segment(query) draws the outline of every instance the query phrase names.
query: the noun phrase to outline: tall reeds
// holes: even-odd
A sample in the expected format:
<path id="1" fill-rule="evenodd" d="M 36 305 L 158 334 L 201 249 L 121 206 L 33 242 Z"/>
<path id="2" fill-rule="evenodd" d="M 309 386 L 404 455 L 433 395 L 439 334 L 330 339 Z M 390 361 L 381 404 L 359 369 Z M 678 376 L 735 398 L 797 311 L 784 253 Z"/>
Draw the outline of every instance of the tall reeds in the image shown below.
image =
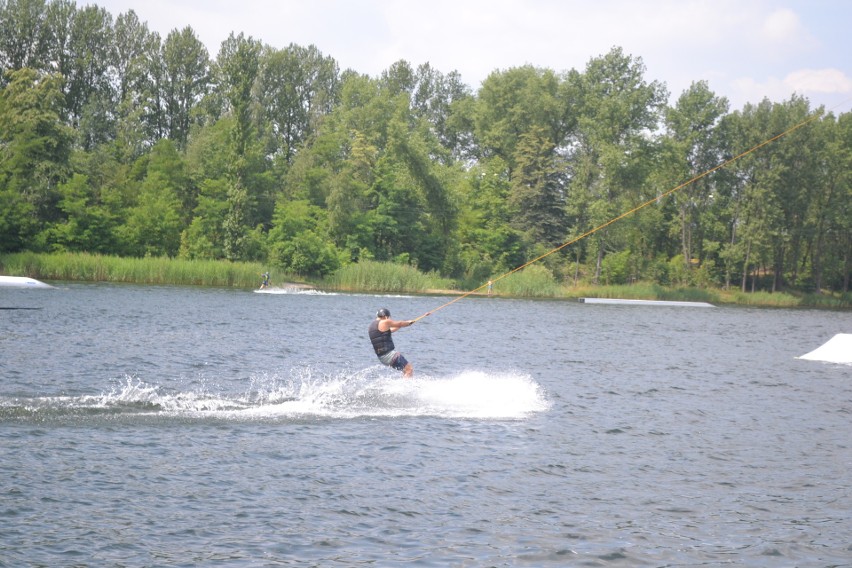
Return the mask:
<path id="1" fill-rule="evenodd" d="M 557 283 L 552 274 L 547 268 L 539 265 L 531 265 L 502 279 L 493 284 L 493 294 L 520 297 L 554 298 L 567 296 L 566 290 Z"/>
<path id="2" fill-rule="evenodd" d="M 355 291 L 405 293 L 420 293 L 439 289 L 452 288 L 453 284 L 450 280 L 444 279 L 433 273 L 425 274 L 410 266 L 369 260 L 361 260 L 360 262 L 343 267 L 325 280 L 325 285 L 331 288 L 342 290 Z"/>
<path id="3" fill-rule="evenodd" d="M 150 284 L 193 285 L 231 287 L 256 287 L 260 281 L 260 275 L 266 268 L 258 263 L 233 262 L 209 260 L 190 260 L 166 258 L 126 258 L 85 253 L 40 254 L 27 252 L 14 254 L 0 255 L 0 271 L 6 274 L 27 276 L 43 280 L 74 281 L 95 281 Z"/>
<path id="4" fill-rule="evenodd" d="M 668 288 L 652 283 L 640 283 L 628 285 L 614 285 L 585 288 L 584 293 L 585 297 L 602 298 L 613 298 L 676 301 L 685 301 L 718 303 L 720 299 L 719 295 L 713 290 L 698 288 L 687 288 L 683 287 L 673 288 Z"/>
<path id="5" fill-rule="evenodd" d="M 771 293 L 758 291 L 745 293 L 740 291 L 729 292 L 725 301 L 740 305 L 747 305 L 763 307 L 776 307 L 780 308 L 799 307 L 829 309 L 847 309 L 852 308 L 852 293 L 840 294 L 821 294 L 811 293 L 800 295 L 796 295 L 780 292 Z"/>

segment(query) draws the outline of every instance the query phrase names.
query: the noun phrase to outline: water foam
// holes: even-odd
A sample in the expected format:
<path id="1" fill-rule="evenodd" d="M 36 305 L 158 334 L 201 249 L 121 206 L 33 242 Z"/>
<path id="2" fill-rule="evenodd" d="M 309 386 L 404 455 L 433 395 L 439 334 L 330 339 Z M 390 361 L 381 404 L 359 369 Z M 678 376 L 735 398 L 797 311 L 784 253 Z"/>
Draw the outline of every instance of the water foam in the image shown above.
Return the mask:
<path id="1" fill-rule="evenodd" d="M 478 371 L 465 371 L 455 376 L 417 382 L 414 386 L 417 393 L 417 399 L 427 407 L 448 415 L 481 418 L 521 418 L 531 413 L 544 411 L 549 407 L 542 388 L 528 375 L 507 372 L 495 374 Z"/>
<path id="2" fill-rule="evenodd" d="M 254 290 L 254 293 L 261 294 L 265 294 L 280 295 L 284 294 L 291 295 L 306 295 L 329 296 L 338 295 L 338 293 L 332 292 L 326 292 L 310 288 L 297 287 L 293 286 L 294 287 L 273 287 Z"/>
<path id="3" fill-rule="evenodd" d="M 488 373 L 480 371 L 466 371 L 450 377 L 421 377 L 411 380 L 402 379 L 396 374 L 389 376 L 383 367 L 372 367 L 359 372 L 330 376 L 304 371 L 299 380 L 277 385 L 274 396 L 264 396 L 266 402 L 232 413 L 236 417 L 260 417 L 269 418 L 307 415 L 342 418 L 369 417 L 434 416 L 469 418 L 515 419 L 546 410 L 549 406 L 542 388 L 530 376 L 519 373 Z M 277 397 L 281 402 L 272 402 Z"/>
<path id="4" fill-rule="evenodd" d="M 0 401 L 0 408 L 7 417 L 49 415 L 59 418 L 64 415 L 156 415 L 242 420 L 280 420 L 309 417 L 349 419 L 361 417 L 406 417 L 429 416 L 481 419 L 521 419 L 531 414 L 548 410 L 549 404 L 543 390 L 529 375 L 513 372 L 466 371 L 447 377 L 420 376 L 409 381 L 379 365 L 358 371 L 342 371 L 329 374 L 307 367 L 291 370 L 283 375 L 264 374 L 253 377 L 245 392 L 237 393 L 216 393 L 203 386 L 194 390 L 173 392 L 130 376 L 118 381 L 108 393 L 73 397 L 45 397 Z"/>

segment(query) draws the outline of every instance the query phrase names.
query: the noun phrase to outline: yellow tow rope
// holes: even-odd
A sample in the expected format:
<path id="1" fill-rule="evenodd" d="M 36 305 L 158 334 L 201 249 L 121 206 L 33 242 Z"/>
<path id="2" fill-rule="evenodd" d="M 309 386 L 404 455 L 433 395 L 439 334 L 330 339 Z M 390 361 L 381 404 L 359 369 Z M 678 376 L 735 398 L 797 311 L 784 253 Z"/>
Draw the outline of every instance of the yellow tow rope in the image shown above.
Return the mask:
<path id="1" fill-rule="evenodd" d="M 537 257 L 489 281 L 493 283 L 498 281 L 573 244 L 650 205 L 661 200 L 704 177 L 800 128 L 819 118 L 822 114 L 816 113 L 814 115 L 779 134 L 766 140 L 673 188 L 652 199 L 645 202 L 580 235 Z M 460 295 L 448 302 L 412 320 L 416 322 L 477 292 L 488 286 L 488 283 Z"/>

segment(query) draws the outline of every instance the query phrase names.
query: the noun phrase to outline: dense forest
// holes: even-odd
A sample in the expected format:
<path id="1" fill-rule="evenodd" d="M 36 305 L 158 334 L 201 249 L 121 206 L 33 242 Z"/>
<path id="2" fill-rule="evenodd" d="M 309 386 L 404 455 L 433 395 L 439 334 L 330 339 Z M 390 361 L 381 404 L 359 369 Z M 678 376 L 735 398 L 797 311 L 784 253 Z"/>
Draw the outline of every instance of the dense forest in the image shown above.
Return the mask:
<path id="1" fill-rule="evenodd" d="M 72 0 L 0 0 L 0 251 L 80 251 L 133 257 L 156 256 L 259 261 L 297 274 L 323 276 L 364 258 L 399 263 L 477 285 L 584 233 L 810 118 L 815 120 L 541 261 L 558 282 L 623 284 L 637 281 L 759 290 L 848 291 L 852 259 L 852 117 L 811 108 L 807 98 L 758 102 L 734 111 L 701 80 L 673 99 L 663 83 L 646 78 L 643 61 L 617 47 L 590 59 L 583 70 L 556 71 L 530 65 L 493 71 L 475 92 L 457 74 L 398 60 L 376 78 L 344 69 L 314 46 L 274 47 L 233 32 L 212 56 L 190 26 L 161 37 L 131 11 L 115 16 L 95 5 L 79 7 Z"/>

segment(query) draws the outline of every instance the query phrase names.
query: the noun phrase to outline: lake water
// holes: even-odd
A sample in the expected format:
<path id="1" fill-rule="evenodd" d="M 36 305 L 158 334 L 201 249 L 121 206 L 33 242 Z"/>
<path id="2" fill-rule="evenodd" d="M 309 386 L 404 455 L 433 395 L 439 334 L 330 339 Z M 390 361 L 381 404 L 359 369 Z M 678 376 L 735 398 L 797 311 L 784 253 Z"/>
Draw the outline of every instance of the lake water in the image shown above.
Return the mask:
<path id="1" fill-rule="evenodd" d="M 395 319 L 413 319 L 449 301 L 446 297 L 331 294 L 59 283 L 51 290 L 0 289 L 0 307 L 31 308 L 0 311 L 0 566 L 728 566 L 852 567 L 852 366 L 796 359 L 840 333 L 852 333 L 852 313 L 809 310 L 598 305 L 577 302 L 466 298 L 395 334 L 396 345 L 416 367 L 413 381 L 378 364 L 365 332 L 378 307 L 388 307 Z"/>

